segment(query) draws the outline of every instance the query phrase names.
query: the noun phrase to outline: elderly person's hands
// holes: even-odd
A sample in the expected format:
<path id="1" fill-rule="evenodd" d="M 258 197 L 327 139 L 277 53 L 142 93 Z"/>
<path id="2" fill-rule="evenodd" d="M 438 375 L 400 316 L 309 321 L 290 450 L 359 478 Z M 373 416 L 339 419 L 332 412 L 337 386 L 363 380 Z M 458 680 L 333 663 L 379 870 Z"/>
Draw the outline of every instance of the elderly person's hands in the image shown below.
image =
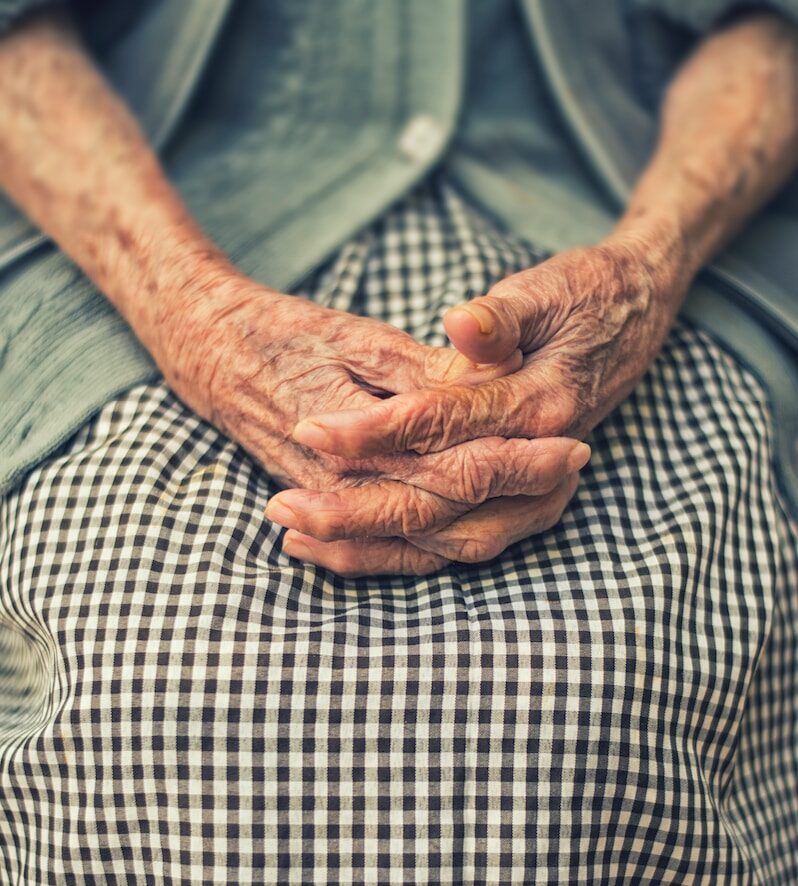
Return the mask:
<path id="1" fill-rule="evenodd" d="M 354 459 L 399 451 L 430 453 L 445 451 L 475 437 L 550 437 L 554 435 L 584 435 L 627 395 L 657 353 L 673 319 L 674 307 L 689 278 L 676 254 L 669 260 L 643 239 L 619 236 L 596 247 L 572 250 L 498 283 L 486 296 L 449 311 L 444 322 L 451 339 L 461 352 L 476 361 L 500 361 L 521 348 L 524 355 L 522 369 L 469 388 L 457 383 L 414 391 L 362 408 L 315 416 L 298 424 L 293 437 L 316 450 Z M 485 560 L 501 552 L 509 543 L 554 525 L 577 486 L 573 474 L 545 501 L 516 498 L 496 499 L 451 524 L 443 533 L 393 531 L 415 547 L 457 560 Z M 334 496 L 338 530 L 318 518 L 326 496 L 291 491 L 292 519 L 286 524 L 304 532 L 302 557 L 333 568 L 346 557 L 363 562 L 368 550 L 361 542 L 345 541 L 351 534 L 346 521 L 359 507 L 354 493 L 343 491 Z"/>
<path id="2" fill-rule="evenodd" d="M 330 409 L 365 408 L 380 402 L 381 398 L 455 380 L 464 385 L 494 378 L 520 366 L 521 352 L 512 353 L 501 365 L 478 366 L 452 349 L 424 347 L 399 330 L 381 322 L 322 307 L 300 298 L 284 295 L 264 287 L 240 274 L 229 273 L 205 287 L 197 286 L 164 300 L 155 324 L 159 335 L 149 346 L 169 385 L 188 405 L 246 448 L 281 485 L 301 483 L 312 487 L 367 480 L 375 470 L 375 461 L 356 461 L 313 453 L 290 437 L 295 424 L 309 414 Z"/>
<path id="3" fill-rule="evenodd" d="M 268 290 L 239 274 L 215 282 L 209 291 L 194 289 L 165 300 L 151 348 L 169 384 L 192 408 L 246 448 L 280 484 L 304 488 L 280 494 L 271 501 L 266 515 L 283 525 L 302 528 L 323 539 L 354 538 L 358 541 L 329 550 L 331 568 L 346 574 L 435 571 L 451 559 L 483 559 L 501 552 L 510 542 L 555 523 L 576 486 L 576 473 L 589 458 L 589 448 L 572 439 L 512 440 L 492 436 L 463 443 L 429 455 L 392 454 L 353 459 L 313 452 L 290 437 L 295 424 L 308 415 L 333 409 L 368 408 L 383 401 L 379 397 L 456 383 L 458 387 L 494 379 L 521 366 L 521 355 L 516 349 L 497 365 L 477 365 L 454 350 L 424 347 L 402 332 L 379 321 L 357 317 Z M 306 556 L 313 541 L 294 531 L 286 536 L 285 551 Z M 423 535 L 423 543 L 415 547 L 399 539 Z M 498 496 L 513 496 L 505 508 Z"/>

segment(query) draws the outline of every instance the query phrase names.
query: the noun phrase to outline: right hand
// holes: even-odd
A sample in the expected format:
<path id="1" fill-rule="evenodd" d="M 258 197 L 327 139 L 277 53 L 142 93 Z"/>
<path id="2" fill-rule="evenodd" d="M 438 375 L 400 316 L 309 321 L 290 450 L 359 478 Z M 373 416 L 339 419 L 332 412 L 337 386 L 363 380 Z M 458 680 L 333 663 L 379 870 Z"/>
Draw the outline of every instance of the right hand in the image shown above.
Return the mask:
<path id="1" fill-rule="evenodd" d="M 478 384 L 512 372 L 520 366 L 520 354 L 513 354 L 500 365 L 476 365 L 452 349 L 425 347 L 401 331 L 382 322 L 324 308 L 303 299 L 274 292 L 243 277 L 233 277 L 202 296 L 174 303 L 163 317 L 155 356 L 168 384 L 193 409 L 250 452 L 280 485 L 324 493 L 310 517 L 293 524 L 285 508 L 293 491 L 271 499 L 268 515 L 276 521 L 321 539 L 365 539 L 430 536 L 487 501 L 501 496 L 546 496 L 548 512 L 552 511 L 550 499 L 590 453 L 575 440 L 560 437 L 531 440 L 486 437 L 423 456 L 410 452 L 352 459 L 316 452 L 291 439 L 297 422 L 313 414 L 369 406 L 392 394 L 456 384 Z M 440 567 L 444 561 L 438 554 L 420 549 L 411 557 L 414 573 Z M 338 490 L 347 492 L 338 508 L 333 501 Z"/>

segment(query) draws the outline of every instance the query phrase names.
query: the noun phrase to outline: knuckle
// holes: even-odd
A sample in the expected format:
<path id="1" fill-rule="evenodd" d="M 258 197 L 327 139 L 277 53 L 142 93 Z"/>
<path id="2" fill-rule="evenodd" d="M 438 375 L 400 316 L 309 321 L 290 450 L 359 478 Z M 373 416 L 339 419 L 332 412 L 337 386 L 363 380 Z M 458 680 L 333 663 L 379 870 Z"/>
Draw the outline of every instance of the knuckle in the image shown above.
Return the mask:
<path id="1" fill-rule="evenodd" d="M 463 562 L 474 563 L 490 560 L 497 556 L 504 549 L 495 538 L 467 537 L 453 540 L 452 545 L 456 554 L 455 559 Z"/>
<path id="2" fill-rule="evenodd" d="M 444 557 L 417 549 L 408 545 L 402 551 L 400 555 L 401 569 L 405 574 L 420 576 L 427 575 L 438 571 L 444 567 L 448 562 Z"/>
<path id="3" fill-rule="evenodd" d="M 368 515 L 364 512 L 364 508 L 360 509 L 355 522 L 351 523 L 350 534 L 357 534 L 367 537 L 381 536 L 393 534 L 402 519 L 402 513 L 397 501 L 388 496 L 374 503 Z"/>
<path id="4" fill-rule="evenodd" d="M 506 305 L 514 316 L 521 318 L 529 314 L 533 305 L 536 315 L 539 315 L 541 306 L 555 304 L 560 300 L 562 287 L 557 285 L 555 276 L 545 262 L 511 275 L 496 283 L 489 292 L 489 296 L 494 297 Z"/>
<path id="5" fill-rule="evenodd" d="M 346 528 L 338 515 L 328 512 L 317 512 L 310 521 L 310 534 L 322 541 L 328 542 L 337 540 L 346 537 Z"/>
<path id="6" fill-rule="evenodd" d="M 426 407 L 411 418 L 408 424 L 407 435 L 412 442 L 412 449 L 420 454 L 447 448 L 451 445 L 453 425 L 443 400 L 439 397 L 435 397 Z"/>
<path id="7" fill-rule="evenodd" d="M 497 433 L 496 428 L 503 427 L 506 408 L 512 401 L 512 390 L 501 386 L 506 377 L 475 387 L 453 385 L 448 388 L 425 392 L 423 401 L 407 413 L 397 430 L 401 449 L 414 451 L 420 454 L 443 451 L 467 439 L 484 436 L 488 433 Z"/>
<path id="8" fill-rule="evenodd" d="M 355 578 L 369 573 L 363 569 L 362 564 L 358 563 L 355 557 L 349 553 L 337 552 L 330 557 L 328 568 L 332 571 L 344 578 Z"/>
<path id="9" fill-rule="evenodd" d="M 398 417 L 396 435 L 398 451 L 414 451 L 420 453 L 425 453 L 431 450 L 437 435 L 436 431 L 440 416 L 439 410 L 433 404 L 425 403 L 419 403 L 402 416 Z"/>
<path id="10" fill-rule="evenodd" d="M 521 273 L 513 274 L 498 281 L 489 289 L 486 298 L 490 300 L 490 307 L 499 309 L 501 305 L 496 303 L 507 302 L 511 302 L 519 297 L 524 297 L 526 293 L 527 287 L 525 283 L 525 276 L 522 271 Z"/>
<path id="11" fill-rule="evenodd" d="M 401 527 L 401 534 L 406 537 L 430 531 L 439 523 L 441 516 L 439 509 L 435 507 L 428 497 L 419 492 L 411 495 L 403 505 L 397 518 L 393 525 Z"/>
<path id="12" fill-rule="evenodd" d="M 490 494 L 495 483 L 495 476 L 492 464 L 486 459 L 480 458 L 478 454 L 470 450 L 465 450 L 458 453 L 457 478 L 455 490 L 458 496 L 464 503 L 475 504 L 483 502 Z"/>

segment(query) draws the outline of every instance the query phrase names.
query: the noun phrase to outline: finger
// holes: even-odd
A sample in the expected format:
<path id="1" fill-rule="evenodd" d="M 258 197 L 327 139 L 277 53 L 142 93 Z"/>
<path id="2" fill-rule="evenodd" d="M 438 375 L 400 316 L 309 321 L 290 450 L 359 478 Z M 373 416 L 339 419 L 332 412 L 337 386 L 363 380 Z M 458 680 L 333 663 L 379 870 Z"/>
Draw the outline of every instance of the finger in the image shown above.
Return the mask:
<path id="1" fill-rule="evenodd" d="M 523 495 L 537 496 L 550 492 L 569 475 L 581 470 L 590 458 L 591 450 L 586 443 L 567 437 L 545 437 L 529 440 L 521 438 L 486 437 L 455 445 L 442 451 L 419 456 L 407 454 L 377 457 L 370 462 L 388 479 L 399 480 L 453 500 L 475 505 L 493 497 Z"/>
<path id="2" fill-rule="evenodd" d="M 326 542 L 289 530 L 284 538 L 283 549 L 289 555 L 321 566 L 346 577 L 388 574 L 424 575 L 440 570 L 454 558 L 462 562 L 482 562 L 495 558 L 516 541 L 545 530 L 556 524 L 577 486 L 578 478 L 575 474 L 561 488 L 547 496 L 545 502 L 538 500 L 503 499 L 493 500 L 470 514 L 435 538 L 420 538 L 411 543 L 399 539 L 369 540 L 350 540 Z M 478 542 L 478 535 L 486 532 L 490 535 L 487 542 Z M 447 550 L 451 556 L 441 555 L 440 550 Z M 420 545 L 428 545 L 436 550 L 430 550 Z"/>
<path id="3" fill-rule="evenodd" d="M 295 450 L 302 462 L 319 458 L 318 454 L 296 447 L 286 446 L 286 436 L 284 430 L 272 422 L 264 421 L 263 399 L 252 396 L 240 399 L 236 406 L 236 412 L 230 417 L 217 415 L 216 420 L 223 418 L 228 434 L 263 466 L 272 478 L 284 485 L 289 485 L 288 480 L 290 472 L 284 458 L 275 460 L 274 456 L 279 453 L 285 456 L 289 450 Z M 339 403 L 341 409 L 354 408 L 362 409 L 378 404 L 380 400 L 359 388 L 348 378 L 344 381 L 334 378 L 327 386 L 326 403 Z"/>
<path id="4" fill-rule="evenodd" d="M 326 541 L 350 538 L 392 537 L 432 532 L 447 525 L 477 504 L 495 496 L 542 495 L 556 488 L 564 478 L 582 468 L 591 455 L 589 445 L 569 439 L 549 438 L 530 441 L 495 438 L 464 444 L 437 454 L 410 459 L 394 459 L 394 476 L 404 483 L 388 478 L 361 486 L 327 492 L 304 489 L 289 489 L 271 497 L 265 512 L 267 518 L 281 525 Z"/>
<path id="5" fill-rule="evenodd" d="M 503 359 L 518 348 L 521 337 L 520 326 L 514 315 L 504 311 L 497 311 L 491 300 L 486 297 L 450 309 L 444 317 L 444 327 L 449 338 L 456 349 L 465 357 L 478 362 L 489 362 Z"/>
<path id="6" fill-rule="evenodd" d="M 444 327 L 451 342 L 465 357 L 478 363 L 500 363 L 517 349 L 526 350 L 539 335 L 542 327 L 551 323 L 550 311 L 549 286 L 534 284 L 547 273 L 536 268 L 509 277 L 495 285 L 486 296 L 477 298 L 449 310 L 444 317 Z"/>
<path id="7" fill-rule="evenodd" d="M 265 512 L 267 518 L 285 527 L 326 542 L 354 538 L 387 538 L 421 532 L 431 532 L 443 527 L 471 508 L 469 504 L 450 500 L 425 490 L 395 481 L 379 481 L 368 485 L 331 492 L 319 492 L 303 489 L 291 489 L 281 492 L 270 499 Z"/>
<path id="8" fill-rule="evenodd" d="M 349 458 L 373 456 L 382 453 L 413 451 L 419 453 L 439 451 L 469 440 L 484 437 L 529 437 L 552 436 L 562 433 L 573 420 L 572 406 L 558 396 L 558 387 L 539 364 L 533 373 L 526 371 L 472 388 L 457 386 L 402 394 L 361 409 L 354 409 L 311 416 L 296 424 L 293 433 L 294 440 L 312 448 Z"/>
<path id="9" fill-rule="evenodd" d="M 399 539 L 363 540 L 353 540 L 326 542 L 289 530 L 283 541 L 283 551 L 290 556 L 328 569 L 344 577 L 357 577 L 371 575 L 424 575 L 439 571 L 449 563 L 446 558 L 423 550 Z"/>
<path id="10" fill-rule="evenodd" d="M 563 512 L 578 486 L 578 475 L 574 474 L 567 478 L 553 491 L 543 497 L 530 497 L 522 496 L 493 499 L 466 514 L 443 529 L 433 534 L 409 538 L 411 542 L 427 551 L 460 562 L 482 562 L 495 558 L 515 542 L 550 529 L 560 521 Z"/>

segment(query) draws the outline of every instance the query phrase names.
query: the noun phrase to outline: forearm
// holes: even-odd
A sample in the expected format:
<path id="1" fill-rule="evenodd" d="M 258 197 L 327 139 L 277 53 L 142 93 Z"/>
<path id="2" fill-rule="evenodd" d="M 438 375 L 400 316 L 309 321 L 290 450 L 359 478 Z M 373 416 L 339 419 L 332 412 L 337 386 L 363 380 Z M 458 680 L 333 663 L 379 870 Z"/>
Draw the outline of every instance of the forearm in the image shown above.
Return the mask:
<path id="1" fill-rule="evenodd" d="M 742 20 L 708 38 L 675 76 L 664 101 L 658 146 L 614 234 L 643 244 L 649 262 L 680 267 L 679 284 L 672 288 L 678 301 L 691 278 L 781 186 L 798 165 L 798 28 L 774 14 L 759 14 Z"/>
<path id="2" fill-rule="evenodd" d="M 73 259 L 121 311 L 150 351 L 158 351 L 162 315 L 177 292 L 191 298 L 192 293 L 212 288 L 213 281 L 229 271 L 229 264 L 194 222 L 167 179 L 132 116 L 102 78 L 66 23 L 53 17 L 41 17 L 27 22 L 0 43 L 0 185 L 17 205 Z"/>

